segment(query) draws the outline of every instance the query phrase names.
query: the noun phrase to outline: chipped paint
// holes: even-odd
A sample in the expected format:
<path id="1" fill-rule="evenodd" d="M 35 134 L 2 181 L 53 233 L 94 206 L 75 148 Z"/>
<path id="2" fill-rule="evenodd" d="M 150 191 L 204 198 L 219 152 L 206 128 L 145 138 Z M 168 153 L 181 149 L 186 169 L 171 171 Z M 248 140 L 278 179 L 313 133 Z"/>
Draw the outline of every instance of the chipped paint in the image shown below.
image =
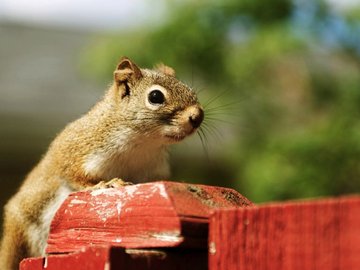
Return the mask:
<path id="1" fill-rule="evenodd" d="M 122 208 L 122 204 L 119 200 L 119 203 L 118 201 L 116 205 L 117 213 L 117 217 L 119 223 L 120 221 L 120 216 Z"/>
<path id="2" fill-rule="evenodd" d="M 125 212 L 128 213 L 134 210 L 133 209 L 132 207 L 127 207 L 126 209 L 125 207 Z"/>
<path id="3" fill-rule="evenodd" d="M 88 202 L 82 201 L 84 200 L 72 199 L 70 203 L 71 204 L 85 204 Z"/>
<path id="4" fill-rule="evenodd" d="M 104 222 L 106 222 L 108 218 L 114 217 L 115 213 L 119 222 L 120 218 L 121 211 L 126 210 L 126 201 L 130 200 L 136 196 L 140 196 L 145 199 L 150 199 L 159 194 L 164 198 L 168 198 L 165 188 L 163 184 L 159 183 L 160 184 L 153 185 L 150 190 L 148 190 L 145 192 L 141 190 L 139 185 L 126 186 L 126 187 L 121 189 L 115 188 L 100 189 L 92 191 L 90 194 L 95 198 L 91 204 L 90 210 L 96 213 L 99 218 Z M 115 204 L 112 202 L 104 201 L 101 196 L 114 196 L 119 197 Z M 70 202 L 69 207 L 71 203 L 75 204 L 79 204 L 83 203 L 78 199 L 74 199 Z M 98 200 L 96 197 L 99 197 Z"/>
<path id="5" fill-rule="evenodd" d="M 43 269 L 44 267 L 44 269 L 48 267 L 48 258 L 47 255 L 44 259 Z"/>
<path id="6" fill-rule="evenodd" d="M 139 191 L 140 187 L 140 185 L 133 185 L 127 186 L 124 188 L 119 189 L 117 188 L 108 188 L 93 190 L 90 194 L 95 197 L 100 195 L 113 196 L 120 196 L 118 197 L 123 198 L 125 197 L 130 199 L 137 195 L 142 195 L 146 198 L 150 198 L 154 196 L 155 194 L 159 193 L 163 198 L 167 199 L 168 195 L 164 185 L 161 183 L 151 184 L 150 192 Z"/>
<path id="7" fill-rule="evenodd" d="M 79 199 L 75 198 L 69 203 L 69 207 L 72 207 L 76 205 L 88 203 L 89 211 L 95 213 L 104 224 L 109 218 L 117 217 L 117 221 L 120 222 L 120 217 L 122 210 L 127 212 L 132 211 L 127 209 L 126 205 L 128 201 L 132 200 L 136 196 L 140 197 L 145 200 L 149 200 L 155 197 L 160 195 L 163 199 L 168 199 L 168 195 L 164 183 L 153 183 L 145 185 L 150 185 L 150 189 L 144 190 L 143 185 L 130 185 L 123 188 L 111 188 L 99 189 L 91 191 L 90 193 L 93 198 L 90 202 L 85 202 Z M 112 201 L 103 200 L 103 196 L 109 196 L 117 198 L 115 202 L 111 200 Z"/>
<path id="8" fill-rule="evenodd" d="M 114 190 L 111 188 L 100 188 L 102 189 L 97 189 L 90 192 L 92 193 L 89 193 L 93 196 L 96 196 L 105 194 L 111 196 L 113 195 L 108 192 Z"/>
<path id="9" fill-rule="evenodd" d="M 120 238 L 116 238 L 115 241 L 117 243 L 121 243 L 122 241 L 122 239 Z"/>
<path id="10" fill-rule="evenodd" d="M 215 242 L 210 242 L 209 245 L 209 253 L 212 255 L 216 254 L 216 247 Z"/>
<path id="11" fill-rule="evenodd" d="M 110 264 L 108 261 L 106 263 L 105 261 L 104 270 L 110 270 Z"/>
<path id="12" fill-rule="evenodd" d="M 155 185 L 154 185 L 153 189 L 156 188 L 158 188 L 156 189 L 160 192 L 159 193 L 163 198 L 168 199 L 168 195 L 164 185 L 160 183 Z"/>
<path id="13" fill-rule="evenodd" d="M 128 198 L 133 198 L 136 193 L 137 193 L 139 188 L 138 185 L 129 185 L 131 186 L 126 186 L 125 190 L 124 188 L 124 193 L 126 193 L 126 196 L 130 197 Z"/>

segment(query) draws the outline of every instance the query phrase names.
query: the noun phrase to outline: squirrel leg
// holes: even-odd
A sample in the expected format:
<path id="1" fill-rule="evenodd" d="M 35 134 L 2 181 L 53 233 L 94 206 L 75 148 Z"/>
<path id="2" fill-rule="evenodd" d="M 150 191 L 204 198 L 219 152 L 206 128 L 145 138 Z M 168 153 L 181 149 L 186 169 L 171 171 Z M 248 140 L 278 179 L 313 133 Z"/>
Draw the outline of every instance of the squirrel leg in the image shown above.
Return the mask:
<path id="1" fill-rule="evenodd" d="M 14 270 L 19 268 L 19 264 L 22 259 L 27 257 L 31 254 L 28 253 L 26 240 L 25 233 L 19 225 L 24 223 L 18 222 L 15 216 L 11 213 L 5 211 L 4 227 L 3 236 L 1 243 L 0 250 L 0 269 L 5 270 Z"/>

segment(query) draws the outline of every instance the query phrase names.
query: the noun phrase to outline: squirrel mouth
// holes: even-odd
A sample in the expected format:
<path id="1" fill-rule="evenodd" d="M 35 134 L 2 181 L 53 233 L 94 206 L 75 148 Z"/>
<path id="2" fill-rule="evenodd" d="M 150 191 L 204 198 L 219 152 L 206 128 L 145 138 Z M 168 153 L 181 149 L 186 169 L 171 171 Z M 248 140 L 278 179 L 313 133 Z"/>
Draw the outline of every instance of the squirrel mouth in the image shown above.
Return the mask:
<path id="1" fill-rule="evenodd" d="M 178 142 L 182 141 L 187 135 L 183 134 L 175 134 L 173 135 L 165 135 L 166 138 L 168 138 L 173 141 Z"/>
<path id="2" fill-rule="evenodd" d="M 189 134 L 179 133 L 181 134 L 171 134 L 171 135 L 169 134 L 165 135 L 165 137 L 171 140 L 171 141 L 177 143 L 175 142 L 179 142 L 186 138 Z"/>
<path id="3" fill-rule="evenodd" d="M 170 139 L 173 142 L 179 142 L 183 140 L 187 137 L 193 134 L 196 130 L 197 129 L 192 129 L 191 131 L 187 132 L 183 131 L 178 133 L 173 133 L 167 134 L 163 137 Z"/>

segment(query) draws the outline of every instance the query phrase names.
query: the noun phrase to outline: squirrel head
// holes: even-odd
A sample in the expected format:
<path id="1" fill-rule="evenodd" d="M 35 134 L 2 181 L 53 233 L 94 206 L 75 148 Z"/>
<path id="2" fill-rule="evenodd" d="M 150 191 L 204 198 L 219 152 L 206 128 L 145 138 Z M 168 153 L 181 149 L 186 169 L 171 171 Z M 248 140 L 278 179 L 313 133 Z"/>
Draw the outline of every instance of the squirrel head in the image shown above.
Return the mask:
<path id="1" fill-rule="evenodd" d="M 117 66 L 114 72 L 114 82 L 110 91 L 113 107 L 122 123 L 136 131 L 145 139 L 147 137 L 162 144 L 170 144 L 180 141 L 197 130 L 200 126 L 204 118 L 204 114 L 203 109 L 198 100 L 196 94 L 190 87 L 175 78 L 175 71 L 171 68 L 163 64 L 157 65 L 154 70 L 145 69 L 141 69 L 128 58 L 124 57 Z"/>

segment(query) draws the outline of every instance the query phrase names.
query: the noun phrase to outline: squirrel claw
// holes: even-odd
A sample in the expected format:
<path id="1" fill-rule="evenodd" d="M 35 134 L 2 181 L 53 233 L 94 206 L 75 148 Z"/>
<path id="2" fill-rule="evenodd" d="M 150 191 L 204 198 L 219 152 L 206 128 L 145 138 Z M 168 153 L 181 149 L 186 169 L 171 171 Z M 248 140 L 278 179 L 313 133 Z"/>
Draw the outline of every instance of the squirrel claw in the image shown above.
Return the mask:
<path id="1" fill-rule="evenodd" d="M 114 178 L 108 181 L 101 181 L 95 185 L 86 189 L 87 190 L 93 190 L 109 188 L 117 188 L 126 186 L 134 184 L 130 182 L 125 182 L 125 181 L 119 178 Z"/>
<path id="2" fill-rule="evenodd" d="M 133 185 L 133 183 L 129 182 L 125 182 L 125 181 L 119 178 L 112 178 L 114 179 L 109 180 L 111 181 L 105 182 L 105 187 L 108 188 L 115 188 L 131 185 Z"/>

